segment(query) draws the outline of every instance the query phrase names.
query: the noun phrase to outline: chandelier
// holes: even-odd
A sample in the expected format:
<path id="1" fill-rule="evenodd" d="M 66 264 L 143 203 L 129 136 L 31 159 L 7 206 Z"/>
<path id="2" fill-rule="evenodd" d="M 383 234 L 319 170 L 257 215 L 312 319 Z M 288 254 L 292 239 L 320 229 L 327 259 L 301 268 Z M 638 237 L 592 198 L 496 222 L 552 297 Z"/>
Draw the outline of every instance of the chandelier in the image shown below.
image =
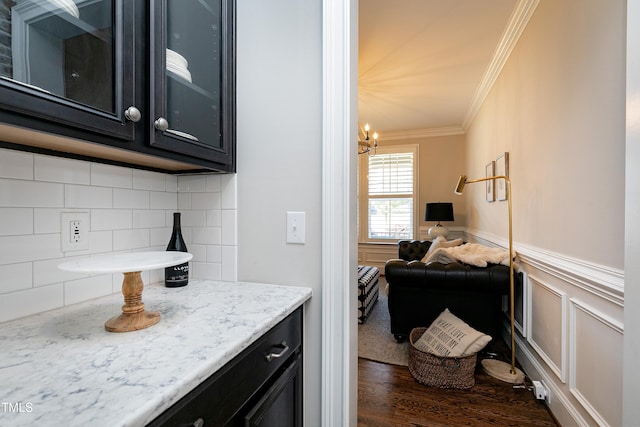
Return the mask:
<path id="1" fill-rule="evenodd" d="M 378 145 L 377 138 L 378 140 L 378 133 L 376 132 L 373 133 L 373 140 L 372 142 L 369 133 L 370 128 L 368 124 L 365 124 L 364 128 L 360 127 L 358 135 L 358 154 L 364 154 L 366 153 L 370 156 L 375 156 L 377 151 Z M 361 134 L 364 137 L 361 140 Z"/>

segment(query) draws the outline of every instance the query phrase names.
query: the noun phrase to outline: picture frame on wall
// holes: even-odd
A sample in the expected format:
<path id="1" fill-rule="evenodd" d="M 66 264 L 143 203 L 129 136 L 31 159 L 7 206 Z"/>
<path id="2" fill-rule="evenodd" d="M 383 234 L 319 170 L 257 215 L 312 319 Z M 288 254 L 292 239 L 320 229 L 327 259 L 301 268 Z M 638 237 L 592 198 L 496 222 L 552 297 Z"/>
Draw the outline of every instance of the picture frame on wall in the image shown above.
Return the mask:
<path id="1" fill-rule="evenodd" d="M 495 179 L 485 181 L 486 187 L 486 200 L 489 202 L 495 202 Z M 491 161 L 490 163 L 485 166 L 485 177 L 488 178 L 495 176 L 495 161 Z"/>
<path id="2" fill-rule="evenodd" d="M 509 152 L 504 152 L 496 159 L 495 164 L 495 175 L 509 177 Z M 503 179 L 497 179 L 495 184 L 496 188 L 495 189 L 497 200 L 502 201 L 507 200 L 507 196 L 506 181 Z"/>

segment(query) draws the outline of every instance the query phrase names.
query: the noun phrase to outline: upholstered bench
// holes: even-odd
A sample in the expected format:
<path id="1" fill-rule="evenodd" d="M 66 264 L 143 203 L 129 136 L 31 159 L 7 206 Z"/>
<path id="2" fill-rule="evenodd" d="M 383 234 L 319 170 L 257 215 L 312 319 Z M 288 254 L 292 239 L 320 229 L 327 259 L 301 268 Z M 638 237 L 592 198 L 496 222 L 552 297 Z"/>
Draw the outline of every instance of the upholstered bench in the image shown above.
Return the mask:
<path id="1" fill-rule="evenodd" d="M 358 266 L 358 323 L 364 323 L 378 299 L 379 288 L 378 284 L 380 273 L 378 268 L 373 266 Z"/>

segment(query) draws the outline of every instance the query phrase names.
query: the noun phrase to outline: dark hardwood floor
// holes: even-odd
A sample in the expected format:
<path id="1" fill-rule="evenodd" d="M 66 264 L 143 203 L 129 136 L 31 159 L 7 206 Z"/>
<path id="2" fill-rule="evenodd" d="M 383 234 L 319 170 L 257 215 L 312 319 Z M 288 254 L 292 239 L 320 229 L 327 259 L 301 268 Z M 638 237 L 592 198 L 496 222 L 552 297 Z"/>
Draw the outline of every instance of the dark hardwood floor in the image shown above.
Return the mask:
<path id="1" fill-rule="evenodd" d="M 468 390 L 442 389 L 425 386 L 415 381 L 406 367 L 386 364 L 360 358 L 358 362 L 359 385 L 358 390 L 358 426 L 427 426 L 431 427 L 460 426 L 558 426 L 549 412 L 545 404 L 536 400 L 531 390 L 517 388 L 486 375 L 481 368 L 476 370 L 476 385 Z"/>

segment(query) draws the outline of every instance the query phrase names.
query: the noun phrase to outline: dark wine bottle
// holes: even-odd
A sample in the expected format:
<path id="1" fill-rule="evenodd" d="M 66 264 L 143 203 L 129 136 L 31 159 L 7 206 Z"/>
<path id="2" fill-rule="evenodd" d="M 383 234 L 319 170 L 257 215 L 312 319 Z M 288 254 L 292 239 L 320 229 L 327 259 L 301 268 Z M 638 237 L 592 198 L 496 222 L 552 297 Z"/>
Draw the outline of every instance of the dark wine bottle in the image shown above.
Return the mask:
<path id="1" fill-rule="evenodd" d="M 188 261 L 187 263 L 182 264 L 165 268 L 165 287 L 180 287 L 188 285 L 189 267 Z M 173 213 L 173 231 L 168 245 L 166 251 L 173 251 L 188 252 L 187 248 L 182 235 L 181 226 L 180 213 L 178 212 Z"/>

